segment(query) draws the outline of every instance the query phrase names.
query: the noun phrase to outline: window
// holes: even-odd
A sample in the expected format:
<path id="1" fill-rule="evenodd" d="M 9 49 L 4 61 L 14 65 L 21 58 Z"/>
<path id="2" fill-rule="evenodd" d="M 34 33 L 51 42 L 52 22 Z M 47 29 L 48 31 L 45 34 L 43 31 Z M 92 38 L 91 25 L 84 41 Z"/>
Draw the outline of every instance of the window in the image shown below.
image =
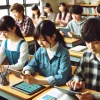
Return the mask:
<path id="1" fill-rule="evenodd" d="M 4 10 L 0 10 L 0 18 L 6 15 L 8 15 L 8 13 L 7 9 L 2 9 Z"/>
<path id="2" fill-rule="evenodd" d="M 19 3 L 24 5 L 25 11 L 25 15 L 28 15 L 30 18 L 32 15 L 31 7 L 34 3 L 35 4 L 39 5 L 40 0 L 2 0 L 2 2 L 0 4 L 0 18 L 5 15 L 9 15 L 13 17 L 13 15 L 10 11 L 9 8 L 11 7 L 9 6 L 15 3 Z"/>
<path id="3" fill-rule="evenodd" d="M 9 0 L 9 4 L 11 5 L 15 3 L 17 3 L 23 4 L 23 0 Z M 17 1 L 18 2 L 16 2 L 16 1 Z"/>
<path id="4" fill-rule="evenodd" d="M 2 5 L 6 5 L 6 0 L 2 0 L 2 3 L 0 3 L 0 7 Z"/>

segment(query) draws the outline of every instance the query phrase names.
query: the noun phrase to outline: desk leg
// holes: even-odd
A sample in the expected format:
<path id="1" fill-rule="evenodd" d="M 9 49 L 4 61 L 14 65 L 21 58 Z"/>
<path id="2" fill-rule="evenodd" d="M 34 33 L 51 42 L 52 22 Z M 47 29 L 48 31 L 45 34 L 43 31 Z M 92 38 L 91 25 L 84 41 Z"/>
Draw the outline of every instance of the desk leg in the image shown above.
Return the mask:
<path id="1" fill-rule="evenodd" d="M 5 92 L 1 91 L 0 92 L 0 96 L 5 98 L 9 100 L 21 100 L 21 99 L 11 95 Z"/>

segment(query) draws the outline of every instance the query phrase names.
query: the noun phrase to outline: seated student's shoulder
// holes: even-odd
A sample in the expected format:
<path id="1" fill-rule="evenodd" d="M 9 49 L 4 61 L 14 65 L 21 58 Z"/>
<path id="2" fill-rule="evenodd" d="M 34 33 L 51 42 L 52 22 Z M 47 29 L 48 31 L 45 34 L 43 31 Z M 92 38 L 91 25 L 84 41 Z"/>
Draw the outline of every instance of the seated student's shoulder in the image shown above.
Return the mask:
<path id="1" fill-rule="evenodd" d="M 83 57 L 91 57 L 89 56 L 93 55 L 93 54 L 89 49 L 85 51 L 83 55 Z"/>

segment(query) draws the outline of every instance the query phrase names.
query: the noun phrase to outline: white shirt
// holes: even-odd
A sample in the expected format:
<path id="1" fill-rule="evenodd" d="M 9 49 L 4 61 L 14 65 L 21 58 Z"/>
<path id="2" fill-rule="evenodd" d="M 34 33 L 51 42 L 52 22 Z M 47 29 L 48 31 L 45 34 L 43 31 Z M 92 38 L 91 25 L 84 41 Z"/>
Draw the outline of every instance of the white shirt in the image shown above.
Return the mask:
<path id="1" fill-rule="evenodd" d="M 50 60 L 53 58 L 59 45 L 58 41 L 55 46 L 51 48 L 47 48 L 47 53 Z"/>
<path id="2" fill-rule="evenodd" d="M 28 43 L 27 42 L 23 42 L 20 47 L 20 56 L 17 63 L 14 65 L 10 65 L 10 68 L 17 70 L 21 70 L 24 66 L 27 60 L 28 61 L 29 61 L 28 48 Z M 5 40 L 3 40 L 0 48 L 0 64 L 3 62 L 6 57 L 5 48 Z M 19 42 L 23 39 L 19 40 L 18 42 L 13 42 L 13 43 L 9 40 L 8 39 L 7 45 L 7 49 L 11 51 L 17 51 L 17 49 Z"/>

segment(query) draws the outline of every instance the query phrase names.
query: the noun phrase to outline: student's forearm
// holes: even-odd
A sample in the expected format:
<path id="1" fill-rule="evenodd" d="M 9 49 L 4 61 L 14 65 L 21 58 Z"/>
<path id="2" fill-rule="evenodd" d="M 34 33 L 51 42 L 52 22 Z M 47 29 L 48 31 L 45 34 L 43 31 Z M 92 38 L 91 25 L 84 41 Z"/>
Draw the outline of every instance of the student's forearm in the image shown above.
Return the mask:
<path id="1" fill-rule="evenodd" d="M 42 76 L 41 75 L 41 79 L 37 79 L 37 83 L 43 85 L 49 85 L 49 84 L 46 78 Z"/>

